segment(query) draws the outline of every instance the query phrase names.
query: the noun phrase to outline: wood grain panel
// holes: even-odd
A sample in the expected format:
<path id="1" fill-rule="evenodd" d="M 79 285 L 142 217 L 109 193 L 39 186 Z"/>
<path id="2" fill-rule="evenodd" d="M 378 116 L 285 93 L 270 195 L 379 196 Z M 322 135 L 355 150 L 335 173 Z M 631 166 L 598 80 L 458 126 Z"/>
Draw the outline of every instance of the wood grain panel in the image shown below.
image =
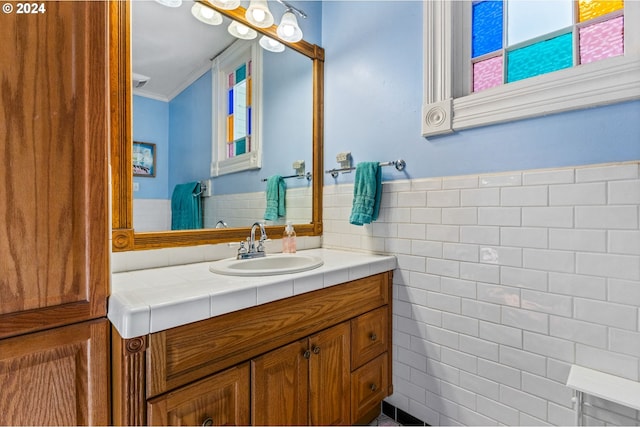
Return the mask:
<path id="1" fill-rule="evenodd" d="M 309 338 L 309 347 L 311 351 L 310 364 L 310 384 L 309 389 L 310 425 L 350 425 L 351 410 L 350 405 L 350 384 L 351 380 L 350 373 L 350 326 L 348 321 L 321 332 Z"/>
<path id="2" fill-rule="evenodd" d="M 356 369 L 365 363 L 389 349 L 388 340 L 389 335 L 388 326 L 389 312 L 387 307 L 382 307 L 362 315 L 351 321 L 351 331 L 352 353 L 351 363 L 352 369 Z"/>
<path id="3" fill-rule="evenodd" d="M 250 417 L 249 395 L 250 373 L 249 363 L 245 363 L 181 388 L 150 401 L 148 405 L 150 425 L 192 426 L 197 425 L 223 425 L 249 425 Z"/>
<path id="4" fill-rule="evenodd" d="M 389 371 L 388 353 L 385 353 L 353 372 L 351 383 L 351 394 L 352 422 L 354 425 L 359 424 L 368 424 L 379 414 L 380 408 L 380 402 L 387 396 Z"/>
<path id="5" fill-rule="evenodd" d="M 102 319 L 0 341 L 0 425 L 105 425 L 109 423 L 108 335 L 109 321 Z"/>
<path id="6" fill-rule="evenodd" d="M 389 295 L 390 273 L 383 273 L 343 284 L 235 312 L 150 335 L 150 359 L 147 365 L 148 373 L 147 396 L 154 396 L 220 370 L 249 359 L 279 346 L 312 334 L 388 303 Z"/>
<path id="7" fill-rule="evenodd" d="M 146 373 L 145 369 L 147 344 L 147 336 L 130 339 L 122 339 L 116 329 L 112 326 L 112 346 L 111 350 L 112 378 L 112 421 L 114 425 L 127 426 L 137 426 L 146 425 L 146 399 L 145 395 Z"/>
<path id="8" fill-rule="evenodd" d="M 308 420 L 309 363 L 304 354 L 308 349 L 307 339 L 303 339 L 267 353 L 251 361 L 251 413 L 252 425 L 264 426 L 271 425 L 280 425 L 287 426 L 306 425 Z"/>
<path id="9" fill-rule="evenodd" d="M 3 336 L 15 335 L 74 320 L 79 315 L 89 319 L 105 316 L 108 272 L 108 231 L 107 156 L 108 152 L 107 3 L 91 1 L 56 2 L 48 1 L 45 14 L 3 14 L 0 29 L 0 113 L 2 117 L 0 128 L 0 225 L 2 229 L 0 243 L 0 320 Z M 46 309 L 35 317 L 29 310 Z M 72 320 L 65 318 L 66 309 L 70 311 Z"/>

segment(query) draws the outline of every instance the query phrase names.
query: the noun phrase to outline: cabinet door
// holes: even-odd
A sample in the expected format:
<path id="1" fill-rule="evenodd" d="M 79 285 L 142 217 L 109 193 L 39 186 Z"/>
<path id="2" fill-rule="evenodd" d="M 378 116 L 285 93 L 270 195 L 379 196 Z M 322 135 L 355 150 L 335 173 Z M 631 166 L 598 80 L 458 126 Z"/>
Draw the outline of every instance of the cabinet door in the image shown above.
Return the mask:
<path id="1" fill-rule="evenodd" d="M 249 364 L 245 363 L 169 393 L 148 403 L 148 414 L 151 425 L 176 425 L 180 426 L 211 425 L 249 425 Z"/>
<path id="2" fill-rule="evenodd" d="M 349 322 L 345 322 L 310 337 L 309 343 L 311 351 L 310 364 L 310 425 L 350 425 L 350 327 Z"/>
<path id="3" fill-rule="evenodd" d="M 253 425 L 308 425 L 308 360 L 310 356 L 306 338 L 272 351 L 252 360 L 251 401 L 251 416 Z"/>
<path id="4" fill-rule="evenodd" d="M 5 5 L 14 7 L 13 13 L 2 13 L 0 28 L 0 73 L 2 83 L 0 102 L 0 163 L 2 170 L 0 179 L 0 338 L 13 336 L 105 316 L 109 273 L 108 174 L 108 98 L 107 29 L 109 1 L 44 1 L 36 11 L 34 3 L 23 3 L 39 13 L 17 13 L 20 3 L 10 2 Z"/>
<path id="5" fill-rule="evenodd" d="M 87 322 L 43 332 L 35 333 L 19 337 L 0 340 L 0 425 L 105 425 L 109 423 L 108 396 L 108 340 L 109 322 L 105 320 Z"/>

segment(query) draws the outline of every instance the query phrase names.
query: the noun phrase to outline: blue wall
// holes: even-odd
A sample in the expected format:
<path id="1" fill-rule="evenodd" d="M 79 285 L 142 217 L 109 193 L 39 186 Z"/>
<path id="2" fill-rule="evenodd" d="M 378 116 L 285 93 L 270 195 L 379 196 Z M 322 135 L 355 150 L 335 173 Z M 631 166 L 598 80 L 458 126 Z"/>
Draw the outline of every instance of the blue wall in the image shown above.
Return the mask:
<path id="1" fill-rule="evenodd" d="M 169 107 L 168 103 L 139 96 L 133 96 L 133 141 L 156 143 L 156 177 L 134 177 L 134 182 L 139 184 L 139 191 L 134 193 L 134 198 L 168 198 L 167 190 L 169 175 Z"/>
<path id="2" fill-rule="evenodd" d="M 210 171 L 211 147 L 211 113 L 212 109 L 211 96 L 211 71 L 208 71 L 191 85 L 169 102 L 165 102 L 139 96 L 133 96 L 133 137 L 135 141 L 152 142 L 156 144 L 157 152 L 156 178 L 134 178 L 140 185 L 140 190 L 134 193 L 134 198 L 147 199 L 151 198 L 169 199 L 176 184 L 208 178 Z"/>
<path id="3" fill-rule="evenodd" d="M 351 150 L 354 161 L 386 161 L 401 158 L 407 160 L 407 168 L 403 174 L 390 167 L 384 168 L 384 180 L 444 176 L 585 164 L 640 159 L 640 101 L 630 102 L 467 130 L 444 136 L 426 139 L 421 136 L 422 74 L 422 2 L 412 1 L 323 1 L 323 31 L 322 44 L 326 51 L 325 82 L 325 169 L 336 166 L 335 157 L 338 152 Z M 354 173 L 334 178 L 325 174 L 325 184 L 353 180 Z"/>
<path id="4" fill-rule="evenodd" d="M 211 69 L 169 102 L 169 138 L 170 142 L 169 153 L 170 159 L 168 188 L 170 197 L 175 185 L 193 181 L 200 181 L 210 176 L 210 167 L 212 152 L 212 73 Z"/>

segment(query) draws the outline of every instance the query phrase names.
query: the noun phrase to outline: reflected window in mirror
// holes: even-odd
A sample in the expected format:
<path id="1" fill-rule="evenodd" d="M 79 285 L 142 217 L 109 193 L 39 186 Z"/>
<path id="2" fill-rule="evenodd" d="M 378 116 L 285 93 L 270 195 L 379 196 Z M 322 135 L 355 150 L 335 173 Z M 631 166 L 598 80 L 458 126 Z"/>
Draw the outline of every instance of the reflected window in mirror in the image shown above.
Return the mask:
<path id="1" fill-rule="evenodd" d="M 213 88 L 213 101 L 214 105 L 212 109 L 214 130 L 213 135 L 213 154 L 211 172 L 213 177 L 246 170 L 259 169 L 262 164 L 262 154 L 260 141 L 262 86 L 262 52 L 255 42 L 236 41 L 214 60 L 212 66 Z"/>

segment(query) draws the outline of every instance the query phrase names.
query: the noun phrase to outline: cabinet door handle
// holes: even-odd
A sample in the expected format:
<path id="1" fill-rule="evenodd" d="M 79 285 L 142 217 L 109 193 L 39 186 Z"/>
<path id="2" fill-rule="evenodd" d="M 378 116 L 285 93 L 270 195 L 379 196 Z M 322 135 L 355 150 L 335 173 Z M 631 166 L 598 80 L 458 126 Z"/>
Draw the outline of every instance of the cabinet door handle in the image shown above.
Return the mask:
<path id="1" fill-rule="evenodd" d="M 377 335 L 374 331 L 374 333 L 371 333 L 370 336 L 371 341 L 376 341 L 377 339 Z"/>
<path id="2" fill-rule="evenodd" d="M 206 417 L 203 421 L 201 425 L 204 426 L 213 426 L 213 419 L 210 417 Z"/>
<path id="3" fill-rule="evenodd" d="M 306 359 L 310 359 L 311 353 L 309 350 L 307 350 L 303 353 L 303 357 Z"/>
<path id="4" fill-rule="evenodd" d="M 370 390 L 373 392 L 375 392 L 377 389 L 377 387 L 375 383 L 372 383 L 370 386 Z"/>
<path id="5" fill-rule="evenodd" d="M 320 351 L 320 347 L 318 346 L 314 346 L 312 350 L 314 354 L 319 354 Z"/>

